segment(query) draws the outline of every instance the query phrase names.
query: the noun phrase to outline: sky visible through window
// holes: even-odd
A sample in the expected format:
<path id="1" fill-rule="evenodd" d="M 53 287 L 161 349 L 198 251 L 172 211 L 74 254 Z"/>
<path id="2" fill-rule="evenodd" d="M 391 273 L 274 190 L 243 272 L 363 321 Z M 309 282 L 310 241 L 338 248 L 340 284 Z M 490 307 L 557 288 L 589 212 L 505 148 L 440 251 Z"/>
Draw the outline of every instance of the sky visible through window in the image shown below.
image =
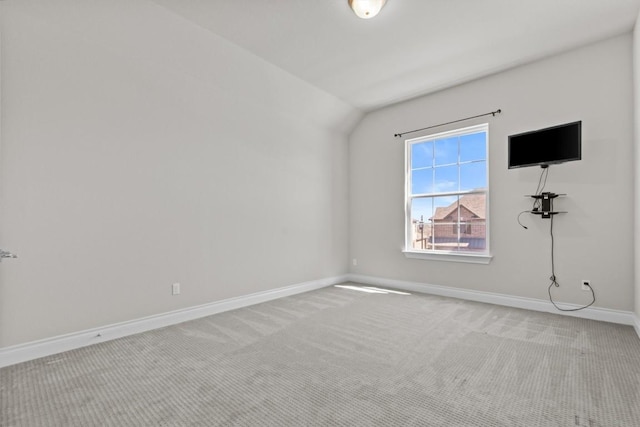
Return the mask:
<path id="1" fill-rule="evenodd" d="M 411 145 L 411 192 L 413 196 L 425 194 L 433 194 L 483 189 L 487 187 L 486 160 L 486 131 L 464 135 L 418 142 Z M 449 195 L 420 198 L 413 198 L 411 207 L 412 219 L 419 221 L 423 217 L 424 222 L 428 222 L 433 215 L 437 207 L 447 207 L 456 201 L 458 197 Z"/>

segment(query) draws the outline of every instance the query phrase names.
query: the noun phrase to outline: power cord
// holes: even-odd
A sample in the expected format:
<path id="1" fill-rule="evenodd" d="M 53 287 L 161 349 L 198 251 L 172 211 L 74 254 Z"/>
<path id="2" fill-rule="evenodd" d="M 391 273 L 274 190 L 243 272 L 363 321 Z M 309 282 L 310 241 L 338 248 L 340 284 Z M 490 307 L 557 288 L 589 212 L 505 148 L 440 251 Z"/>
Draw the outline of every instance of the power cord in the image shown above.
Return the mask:
<path id="1" fill-rule="evenodd" d="M 548 291 L 549 299 L 556 309 L 566 312 L 569 312 L 582 310 L 594 304 L 596 299 L 594 289 L 588 284 L 584 284 L 589 287 L 592 294 L 592 301 L 588 304 L 581 307 L 569 309 L 565 309 L 558 306 L 553 299 L 551 292 L 552 287 L 559 287 L 560 285 L 555 274 L 554 238 L 553 229 L 553 224 L 554 216 L 551 214 L 550 219 L 551 254 L 551 273 L 550 280 L 551 282 L 548 287 Z M 534 196 L 540 196 L 544 190 L 546 185 L 549 172 L 549 168 L 547 167 L 542 169 Z M 533 202 L 532 209 L 523 211 L 518 214 L 517 219 L 518 224 L 525 229 L 529 229 L 521 222 L 520 218 L 523 213 L 536 212 L 540 210 L 542 205 L 542 199 L 539 197 L 535 197 Z"/>
<path id="2" fill-rule="evenodd" d="M 567 312 L 578 311 L 586 308 L 590 306 L 594 303 L 596 299 L 594 289 L 588 284 L 584 284 L 589 287 L 592 294 L 592 301 L 588 304 L 584 306 L 572 309 L 568 309 L 560 308 L 554 301 L 551 293 L 551 289 L 553 286 L 558 287 L 560 286 L 555 274 L 554 249 L 553 221 L 553 214 L 550 218 L 550 226 L 551 248 L 551 274 L 550 278 L 551 282 L 548 288 L 548 293 L 550 302 L 554 305 L 556 309 Z"/>
<path id="3" fill-rule="evenodd" d="M 544 190 L 547 180 L 549 172 L 549 167 L 545 167 L 547 168 L 543 168 L 539 178 L 538 186 L 534 195 L 536 196 L 540 196 Z M 533 211 L 538 211 L 541 207 L 542 200 L 539 198 L 535 198 L 533 204 Z M 544 181 L 542 180 L 544 176 Z"/>
<path id="4" fill-rule="evenodd" d="M 521 215 L 525 213 L 529 213 L 530 212 L 529 210 L 525 210 L 525 211 L 520 212 L 517 217 L 517 221 L 519 225 L 525 229 L 528 229 L 528 227 L 523 224 L 522 223 L 520 220 Z"/>

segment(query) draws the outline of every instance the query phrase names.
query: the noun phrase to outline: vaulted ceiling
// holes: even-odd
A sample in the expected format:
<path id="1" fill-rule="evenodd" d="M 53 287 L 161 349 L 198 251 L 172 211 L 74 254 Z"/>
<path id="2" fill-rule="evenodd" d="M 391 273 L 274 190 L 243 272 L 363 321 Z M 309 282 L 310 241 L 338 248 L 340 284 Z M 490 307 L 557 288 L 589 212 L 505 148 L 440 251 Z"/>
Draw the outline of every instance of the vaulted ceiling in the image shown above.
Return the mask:
<path id="1" fill-rule="evenodd" d="M 630 31 L 633 27 L 640 7 L 640 0 L 390 0 L 376 18 L 367 20 L 358 19 L 349 8 L 347 0 L 152 0 L 158 4 L 249 51 L 269 62 L 362 110 L 368 111 L 424 94 L 429 93 L 566 50 Z"/>

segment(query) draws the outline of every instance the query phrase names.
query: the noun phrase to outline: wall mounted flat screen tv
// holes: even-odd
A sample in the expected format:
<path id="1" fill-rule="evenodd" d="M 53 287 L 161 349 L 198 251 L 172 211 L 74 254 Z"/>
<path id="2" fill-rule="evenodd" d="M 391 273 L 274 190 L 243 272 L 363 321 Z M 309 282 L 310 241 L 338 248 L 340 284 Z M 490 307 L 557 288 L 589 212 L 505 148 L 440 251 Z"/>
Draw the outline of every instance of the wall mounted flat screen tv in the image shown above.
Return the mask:
<path id="1" fill-rule="evenodd" d="M 556 164 L 570 161 L 581 160 L 581 121 L 577 121 L 547 128 L 508 136 L 508 169 L 532 166 L 540 166 L 545 167 L 551 164 Z"/>

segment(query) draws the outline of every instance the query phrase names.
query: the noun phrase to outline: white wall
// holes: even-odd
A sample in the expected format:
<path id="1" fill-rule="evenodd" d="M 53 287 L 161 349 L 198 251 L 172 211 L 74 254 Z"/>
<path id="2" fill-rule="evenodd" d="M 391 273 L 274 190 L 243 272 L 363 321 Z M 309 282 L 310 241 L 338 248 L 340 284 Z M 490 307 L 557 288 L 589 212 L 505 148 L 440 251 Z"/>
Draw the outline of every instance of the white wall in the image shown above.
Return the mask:
<path id="1" fill-rule="evenodd" d="M 633 33 L 633 78 L 634 100 L 634 122 L 635 126 L 634 141 L 634 193 L 635 199 L 634 210 L 635 214 L 634 239 L 634 261 L 635 273 L 634 277 L 635 281 L 635 311 L 637 318 L 637 322 L 640 322 L 640 263 L 637 259 L 640 259 L 640 15 L 639 13 Z M 640 330 L 637 331 L 640 335 Z"/>
<path id="2" fill-rule="evenodd" d="M 550 273 L 549 221 L 527 215 L 521 219 L 530 229 L 523 230 L 516 221 L 517 213 L 530 207 L 530 201 L 522 196 L 535 192 L 540 168 L 507 169 L 507 135 L 577 120 L 583 121 L 583 160 L 551 167 L 546 190 L 569 195 L 556 203 L 556 208 L 570 213 L 556 217 L 554 228 L 556 239 L 556 274 L 562 286 L 554 291 L 558 301 L 579 304 L 588 302 L 590 295 L 579 290 L 580 279 L 590 279 L 597 294 L 596 307 L 633 311 L 633 148 L 632 37 L 628 34 L 444 91 L 370 113 L 357 126 L 350 139 L 350 257 L 358 259 L 358 265 L 349 267 L 353 273 L 372 276 L 485 291 L 546 300 Z M 402 254 L 404 230 L 404 147 L 402 141 L 393 137 L 394 133 L 423 127 L 491 111 L 501 107 L 503 114 L 487 120 L 490 124 L 490 202 L 492 262 L 488 265 L 478 265 L 407 259 Z M 464 127 L 484 121 L 479 119 L 459 125 Z M 455 126 L 447 126 L 434 131 L 443 131 Z"/>
<path id="3" fill-rule="evenodd" d="M 530 230 L 520 229 L 514 217 L 529 206 L 523 195 L 534 191 L 540 169 L 506 170 L 506 138 L 509 134 L 579 119 L 584 121 L 583 161 L 551 167 L 548 190 L 569 193 L 559 204 L 570 213 L 556 219 L 558 300 L 581 304 L 588 296 L 577 290 L 580 278 L 590 279 L 598 294 L 597 307 L 633 310 L 633 195 L 639 200 L 640 177 L 633 187 L 632 37 L 627 35 L 368 114 L 347 142 L 345 134 L 359 116 L 357 111 L 157 5 L 146 1 L 0 0 L 0 140 L 0 246 L 21 256 L 0 266 L 0 348 L 16 344 L 343 273 L 348 258 L 358 258 L 354 273 L 545 299 L 549 266 L 548 222 L 523 216 Z M 410 260 L 401 255 L 403 240 L 403 145 L 393 133 L 497 109 L 505 112 L 490 121 L 492 250 L 494 258 L 489 266 Z M 182 282 L 183 295 L 171 297 L 170 284 Z M 640 281 L 636 281 L 635 308 L 640 317 Z M 636 30 L 634 56 L 639 54 Z"/>
<path id="4" fill-rule="evenodd" d="M 0 287 L 0 347 L 22 343 L 237 296 L 346 273 L 348 254 L 348 150 L 346 132 L 360 115 L 351 107 L 155 4 L 147 1 L 36 1 L 10 0 L 1 2 L 2 158 L 0 165 L 1 246 L 19 254 L 20 259 L 2 263 Z M 182 283 L 182 295 L 170 296 L 172 282 Z"/>

